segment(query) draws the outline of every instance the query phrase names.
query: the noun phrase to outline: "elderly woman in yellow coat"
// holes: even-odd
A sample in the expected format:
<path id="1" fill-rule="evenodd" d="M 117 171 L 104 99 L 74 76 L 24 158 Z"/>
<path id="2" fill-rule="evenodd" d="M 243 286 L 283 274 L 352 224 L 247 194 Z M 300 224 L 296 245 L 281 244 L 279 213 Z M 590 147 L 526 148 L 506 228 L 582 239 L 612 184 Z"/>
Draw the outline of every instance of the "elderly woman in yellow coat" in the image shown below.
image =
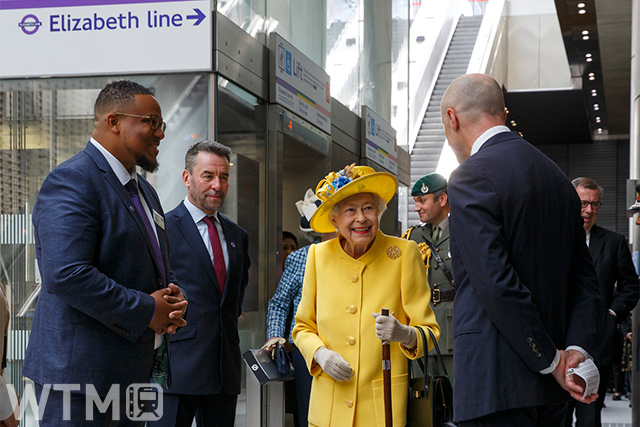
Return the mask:
<path id="1" fill-rule="evenodd" d="M 308 419 L 311 426 L 385 426 L 381 340 L 391 341 L 391 372 L 393 420 L 395 426 L 405 426 L 408 384 L 407 358 L 414 359 L 423 355 L 425 350 L 415 328 L 430 329 L 437 338 L 440 331 L 429 303 L 431 295 L 419 249 L 414 242 L 388 236 L 379 231 L 379 220 L 397 187 L 395 178 L 389 173 L 377 172 L 368 167 L 352 165 L 337 173 L 331 173 L 317 185 L 316 194 L 323 202 L 312 217 L 311 226 L 316 232 L 327 233 L 338 229 L 339 237 L 309 248 L 301 302 L 296 314 L 293 338 L 305 359 L 313 378 Z M 380 308 L 389 308 L 391 316 L 380 316 Z"/>

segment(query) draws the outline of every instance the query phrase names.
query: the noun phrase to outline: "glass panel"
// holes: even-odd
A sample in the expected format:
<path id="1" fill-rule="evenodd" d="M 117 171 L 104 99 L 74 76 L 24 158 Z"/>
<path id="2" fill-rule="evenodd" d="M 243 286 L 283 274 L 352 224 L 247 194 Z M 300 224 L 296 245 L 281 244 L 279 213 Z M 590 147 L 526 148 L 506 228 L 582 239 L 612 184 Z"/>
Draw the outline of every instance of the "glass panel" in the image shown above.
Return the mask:
<path id="1" fill-rule="evenodd" d="M 408 40 L 410 23 L 412 18 L 410 14 L 413 9 L 418 6 L 413 6 L 406 0 L 392 0 L 392 40 L 391 105 L 391 125 L 397 132 L 397 143 L 401 146 L 407 146 L 407 132 L 409 117 L 409 45 Z"/>
<path id="2" fill-rule="evenodd" d="M 240 347 L 242 353 L 251 348 L 260 348 L 265 340 L 267 299 L 266 294 L 265 270 L 266 222 L 266 153 L 265 146 L 267 105 L 247 92 L 222 77 L 218 77 L 217 106 L 217 121 L 216 125 L 217 141 L 230 147 L 235 155 L 230 171 L 230 183 L 228 192 L 220 211 L 244 228 L 249 233 L 249 253 L 252 265 L 249 274 L 249 281 L 243 304 L 243 313 L 239 322 Z M 238 401 L 236 420 L 236 427 L 246 427 L 246 379 L 244 368 L 242 374 L 242 391 Z"/>
<path id="3" fill-rule="evenodd" d="M 281 0 L 276 1 L 264 0 L 216 0 L 217 10 L 262 43 L 268 46 L 268 35 L 272 32 L 277 32 L 318 65 L 324 65 L 324 18 L 325 6 L 324 1 L 309 1 Z"/>
<path id="4" fill-rule="evenodd" d="M 266 38 L 267 30 L 271 23 L 265 22 L 266 14 L 266 0 L 216 0 L 216 10 L 230 19 L 237 25 L 264 44 L 269 44 Z"/>
<path id="5" fill-rule="evenodd" d="M 327 0 L 326 23 L 326 71 L 331 77 L 331 95 L 351 110 L 359 114 L 360 105 L 359 101 L 360 97 L 360 59 L 362 55 L 362 27 L 361 22 L 363 14 L 363 7 L 360 0 Z"/>

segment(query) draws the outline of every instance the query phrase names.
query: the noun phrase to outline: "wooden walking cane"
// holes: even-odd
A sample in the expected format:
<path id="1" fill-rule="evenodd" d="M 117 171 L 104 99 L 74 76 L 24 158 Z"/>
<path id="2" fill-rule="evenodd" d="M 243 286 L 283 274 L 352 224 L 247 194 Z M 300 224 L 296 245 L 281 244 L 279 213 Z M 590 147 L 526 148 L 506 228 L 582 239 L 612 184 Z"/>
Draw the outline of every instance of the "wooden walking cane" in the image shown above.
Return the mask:
<path id="1" fill-rule="evenodd" d="M 392 414 L 391 382 L 391 372 L 390 349 L 390 342 L 385 340 L 386 341 L 382 341 L 382 355 L 383 377 L 384 400 L 385 416 L 385 427 L 393 427 Z M 389 309 L 381 308 L 381 316 L 389 316 Z"/>

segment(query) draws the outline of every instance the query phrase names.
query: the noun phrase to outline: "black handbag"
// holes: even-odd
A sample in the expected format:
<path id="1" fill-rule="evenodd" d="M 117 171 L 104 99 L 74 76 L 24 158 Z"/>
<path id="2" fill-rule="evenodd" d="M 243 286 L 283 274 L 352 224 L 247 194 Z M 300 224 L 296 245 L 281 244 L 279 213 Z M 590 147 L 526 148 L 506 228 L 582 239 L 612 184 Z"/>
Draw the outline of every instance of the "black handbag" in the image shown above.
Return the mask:
<path id="1" fill-rule="evenodd" d="M 437 362 L 443 375 L 433 375 L 429 373 L 427 352 L 428 344 L 424 331 L 418 327 L 417 329 L 421 335 L 425 352 L 423 360 L 416 360 L 422 372 L 421 376 L 416 368 L 414 378 L 413 371 L 414 364 L 412 360 L 408 360 L 409 368 L 409 399 L 407 409 L 407 427 L 450 427 L 455 426 L 453 419 L 453 391 L 438 345 L 432 332 L 428 330 L 435 349 Z"/>
<path id="2" fill-rule="evenodd" d="M 292 362 L 291 362 L 284 345 L 278 343 L 275 348 L 275 360 L 278 371 L 285 377 L 294 375 L 294 368 Z"/>

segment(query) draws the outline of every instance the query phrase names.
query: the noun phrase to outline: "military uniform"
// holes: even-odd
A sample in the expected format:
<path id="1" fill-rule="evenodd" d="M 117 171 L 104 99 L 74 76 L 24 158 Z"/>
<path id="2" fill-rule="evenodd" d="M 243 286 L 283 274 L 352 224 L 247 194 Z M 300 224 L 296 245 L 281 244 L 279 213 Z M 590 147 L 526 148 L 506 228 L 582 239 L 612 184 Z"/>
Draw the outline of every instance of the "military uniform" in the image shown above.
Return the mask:
<path id="1" fill-rule="evenodd" d="M 403 238 L 414 241 L 418 244 L 427 268 L 428 280 L 432 293 L 431 304 L 441 331 L 440 337 L 438 342 L 449 377 L 453 382 L 453 330 L 452 325 L 453 303 L 455 291 L 442 270 L 437 264 L 426 243 L 427 240 L 431 241 L 432 229 L 432 224 L 422 224 L 410 228 L 404 233 Z M 451 259 L 449 251 L 449 227 L 447 226 L 441 232 L 438 242 L 435 246 L 446 267 L 451 271 Z M 430 362 L 435 362 L 435 358 L 431 357 Z"/>

